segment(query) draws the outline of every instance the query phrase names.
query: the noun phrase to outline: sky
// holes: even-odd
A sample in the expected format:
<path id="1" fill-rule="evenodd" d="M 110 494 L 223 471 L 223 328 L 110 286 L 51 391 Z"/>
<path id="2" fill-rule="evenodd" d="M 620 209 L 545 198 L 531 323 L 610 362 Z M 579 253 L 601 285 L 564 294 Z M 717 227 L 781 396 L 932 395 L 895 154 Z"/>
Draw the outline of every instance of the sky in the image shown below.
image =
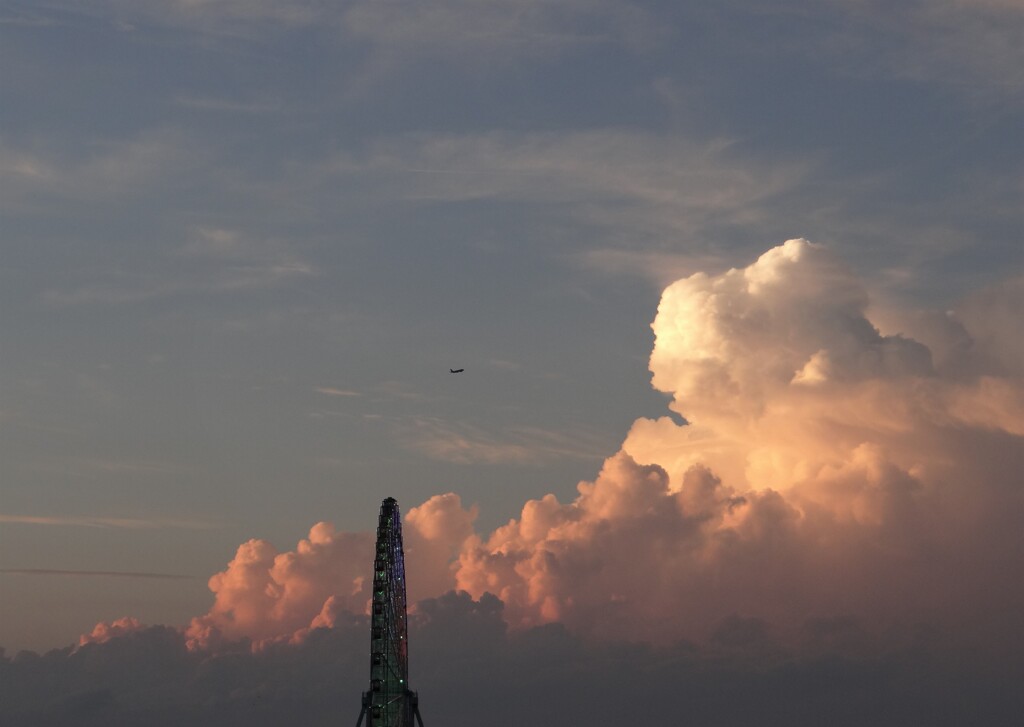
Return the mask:
<path id="1" fill-rule="evenodd" d="M 1013 677 L 1024 672 L 1024 479 L 1024 6 L 1017 0 L 725 0 L 713 3 L 607 0 L 0 0 L 0 647 L 0 713 L 10 724 L 271 724 L 290 714 L 323 725 L 358 709 L 365 678 L 366 591 L 378 505 L 393 496 L 405 513 L 412 673 L 427 724 L 613 724 L 636 713 L 628 693 L 667 689 L 687 705 L 693 724 L 966 724 L 1009 724 L 1023 706 Z M 676 719 L 679 703 L 657 703 L 651 719 Z"/>

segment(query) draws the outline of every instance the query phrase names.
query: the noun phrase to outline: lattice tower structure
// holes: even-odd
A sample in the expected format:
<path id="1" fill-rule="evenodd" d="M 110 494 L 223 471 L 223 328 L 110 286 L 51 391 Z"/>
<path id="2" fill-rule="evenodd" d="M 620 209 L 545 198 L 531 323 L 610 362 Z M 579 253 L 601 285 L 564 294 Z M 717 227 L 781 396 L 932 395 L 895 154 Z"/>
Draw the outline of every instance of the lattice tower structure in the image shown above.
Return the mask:
<path id="1" fill-rule="evenodd" d="M 362 708 L 357 727 L 366 719 L 368 727 L 415 727 L 414 722 L 423 727 L 418 708 L 418 695 L 408 688 L 408 644 L 404 558 L 400 512 L 396 499 L 388 498 L 382 502 L 378 524 L 375 556 L 373 564 L 373 583 L 371 612 L 370 689 L 363 693 Z"/>

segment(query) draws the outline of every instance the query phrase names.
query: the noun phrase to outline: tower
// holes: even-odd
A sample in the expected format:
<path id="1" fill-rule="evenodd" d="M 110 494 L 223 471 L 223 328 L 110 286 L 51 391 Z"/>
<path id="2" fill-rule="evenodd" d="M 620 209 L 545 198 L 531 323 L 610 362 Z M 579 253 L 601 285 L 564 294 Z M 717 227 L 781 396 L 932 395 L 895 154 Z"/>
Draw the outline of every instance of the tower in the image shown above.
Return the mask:
<path id="1" fill-rule="evenodd" d="M 371 616 L 371 640 L 370 689 L 362 694 L 362 707 L 357 726 L 366 718 L 368 727 L 415 727 L 414 722 L 423 727 L 418 708 L 418 695 L 408 688 L 408 657 L 406 598 L 403 548 L 400 513 L 396 499 L 388 498 L 382 502 L 377 530 L 376 550 L 373 565 L 373 582 Z"/>

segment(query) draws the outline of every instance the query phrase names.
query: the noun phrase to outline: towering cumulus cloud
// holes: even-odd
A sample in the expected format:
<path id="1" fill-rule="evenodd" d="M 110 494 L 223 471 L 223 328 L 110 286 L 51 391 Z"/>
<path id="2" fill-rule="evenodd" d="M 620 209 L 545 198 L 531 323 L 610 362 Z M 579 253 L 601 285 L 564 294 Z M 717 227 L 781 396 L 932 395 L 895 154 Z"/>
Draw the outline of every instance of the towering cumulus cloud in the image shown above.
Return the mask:
<path id="1" fill-rule="evenodd" d="M 903 624 L 940 626 L 961 638 L 999 642 L 1014 632 L 1024 593 L 1017 571 L 1021 550 L 1023 438 L 1022 371 L 1009 366 L 1012 357 L 973 349 L 968 324 L 950 317 L 944 325 L 964 333 L 956 364 L 934 360 L 926 345 L 899 335 L 882 335 L 866 316 L 868 298 L 864 285 L 825 248 L 798 239 L 766 252 L 752 265 L 716 276 L 696 274 L 666 288 L 653 327 L 656 339 L 650 362 L 654 387 L 673 396 L 671 408 L 686 419 L 637 419 L 618 454 L 608 460 L 595 482 L 581 483 L 576 500 L 562 505 L 551 496 L 527 503 L 519 519 L 463 549 L 456 572 L 457 586 L 477 596 L 489 590 L 504 600 L 511 621 L 522 625 L 558 620 L 584 632 L 622 637 L 714 637 L 732 614 L 759 619 L 780 632 L 796 634 L 818 618 L 849 617 L 880 631 Z M 1020 308 L 1019 286 L 1005 286 L 991 309 Z M 1018 331 L 986 332 L 988 340 L 1019 336 L 1020 319 L 1003 318 Z"/>
<path id="2" fill-rule="evenodd" d="M 487 535 L 474 531 L 475 509 L 466 509 L 455 494 L 437 496 L 406 513 L 411 600 L 433 598 L 455 588 L 479 600 L 489 593 L 503 601 L 502 617 L 515 630 L 559 621 L 579 635 L 608 639 L 685 639 L 724 644 L 765 631 L 792 644 L 819 632 L 824 624 L 843 624 L 874 636 L 928 626 L 965 645 L 1017 646 L 1024 591 L 1020 578 L 1024 428 L 1024 368 L 1019 350 L 1019 313 L 1023 287 L 1013 281 L 971 298 L 959 314 L 909 316 L 929 345 L 905 335 L 883 335 L 868 317 L 869 300 L 865 285 L 827 249 L 802 240 L 790 240 L 743 269 L 682 279 L 665 289 L 653 327 L 656 339 L 650 363 L 655 388 L 672 395 L 673 417 L 636 420 L 618 453 L 608 458 L 594 481 L 580 483 L 576 499 L 562 504 L 552 495 L 526 502 L 519 517 Z M 333 626 L 341 613 L 363 614 L 367 603 L 365 567 L 371 557 L 372 535 L 339 533 L 321 522 L 294 551 L 281 553 L 258 539 L 242 545 L 226 570 L 210 579 L 216 602 L 186 631 L 193 649 L 244 638 L 260 643 L 303 639 L 317 626 Z"/>

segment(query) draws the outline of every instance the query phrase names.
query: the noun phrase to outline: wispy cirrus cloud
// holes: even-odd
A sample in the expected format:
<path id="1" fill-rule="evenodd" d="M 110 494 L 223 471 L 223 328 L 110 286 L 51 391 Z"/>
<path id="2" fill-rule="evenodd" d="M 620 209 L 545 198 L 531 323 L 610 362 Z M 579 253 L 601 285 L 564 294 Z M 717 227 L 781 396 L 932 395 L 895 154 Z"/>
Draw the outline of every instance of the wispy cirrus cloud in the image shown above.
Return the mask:
<path id="1" fill-rule="evenodd" d="M 876 2 L 850 2 L 850 13 L 869 28 L 895 32 L 904 42 L 901 47 L 897 44 L 889 51 L 890 63 L 897 72 L 912 78 L 935 82 L 969 84 L 980 89 L 996 87 L 1004 92 L 1024 90 L 1024 45 L 1020 42 L 1024 29 L 1024 5 L 1013 0 L 919 0 L 904 4 L 894 13 L 891 4 Z"/>
<path id="2" fill-rule="evenodd" d="M 600 458 L 604 443 L 585 433 L 548 430 L 535 427 L 509 427 L 496 434 L 468 424 L 454 423 L 435 418 L 413 417 L 401 420 L 396 427 L 400 441 L 405 448 L 421 453 L 432 459 L 460 464 L 505 464 L 538 465 L 552 460 L 565 458 L 582 459 Z"/>
<path id="3" fill-rule="evenodd" d="M 167 127 L 147 130 L 129 138 L 90 140 L 69 152 L 41 143 L 15 145 L 0 138 L 0 177 L 6 189 L 0 207 L 5 212 L 23 214 L 43 213 L 52 214 L 54 204 L 92 204 L 136 198 L 159 187 L 164 188 L 187 183 L 185 176 L 208 164 L 209 158 L 193 139 L 188 139 L 178 130 Z"/>
<path id="4" fill-rule="evenodd" d="M 27 27 L 44 27 L 54 24 L 53 20 L 44 16 L 31 14 L 27 12 L 16 12 L 5 14 L 0 17 L 0 25 L 18 26 Z"/>
<path id="5" fill-rule="evenodd" d="M 817 58 L 828 60 L 846 73 L 889 76 L 954 86 L 972 95 L 1018 93 L 1024 89 L 1024 45 L 1019 41 L 1024 28 L 1024 6 L 1016 0 L 910 0 L 896 4 L 875 0 L 828 0 L 822 3 L 803 0 L 784 0 L 771 6 L 740 0 L 737 4 L 758 15 L 779 13 L 818 23 L 819 34 L 791 47 L 794 51 L 814 53 Z"/>
<path id="6" fill-rule="evenodd" d="M 316 275 L 314 266 L 292 252 L 285 241 L 251 236 L 239 230 L 200 226 L 189 231 L 187 242 L 163 256 L 165 263 L 159 271 L 120 268 L 106 269 L 88 269 L 71 276 L 71 280 L 84 277 L 90 279 L 89 283 L 79 284 L 70 283 L 65 287 L 51 287 L 43 291 L 43 302 L 55 306 L 90 304 L 125 304 L 189 294 L 207 293 L 224 294 L 284 286 Z"/>
<path id="7" fill-rule="evenodd" d="M 425 5 L 405 0 L 388 0 L 384 2 L 355 1 L 343 12 L 344 29 L 353 36 L 371 41 L 390 55 L 428 53 L 436 54 L 471 53 L 479 57 L 502 57 L 543 56 L 594 45 L 609 44 L 643 47 L 661 36 L 661 30 L 642 6 L 622 0 L 506 0 L 502 2 L 481 2 L 474 0 L 443 0 Z"/>
<path id="8" fill-rule="evenodd" d="M 814 165 L 809 158 L 769 162 L 747 158 L 732 139 L 704 139 L 645 132 L 606 129 L 585 131 L 529 133 L 499 131 L 471 134 L 414 134 L 377 139 L 362 149 L 339 152 L 310 174 L 327 179 L 359 178 L 364 185 L 362 193 L 419 204 L 438 204 L 498 200 L 543 205 L 543 216 L 558 223 L 584 224 L 625 248 L 675 244 L 682 240 L 698 245 L 714 231 L 750 227 L 774 216 L 773 202 L 805 181 Z"/>
<path id="9" fill-rule="evenodd" d="M 315 387 L 314 391 L 328 396 L 337 397 L 358 397 L 362 395 L 361 392 L 350 390 L 334 388 L 335 387 Z"/>
<path id="10" fill-rule="evenodd" d="M 598 44 L 642 46 L 663 32 L 641 5 L 623 0 L 440 0 L 427 4 L 404 0 L 352 0 L 342 3 L 326 3 L 315 0 L 218 0 L 210 3 L 191 0 L 96 0 L 75 10 L 95 16 L 109 16 L 139 24 L 144 23 L 174 27 L 205 34 L 240 37 L 257 37 L 270 33 L 318 26 L 336 29 L 340 41 L 371 43 L 373 55 L 384 55 L 390 61 L 431 54 L 473 53 L 477 57 L 524 57 L 546 55 Z"/>
<path id="11" fill-rule="evenodd" d="M 157 529 L 175 529 L 204 530 L 216 528 L 218 525 L 209 521 L 202 520 L 171 518 L 138 518 L 80 515 L 33 515 L 0 513 L 0 523 L 47 526 L 105 528 L 114 528 L 134 530 Z"/>
<path id="12" fill-rule="evenodd" d="M 768 5 L 750 0 L 730 0 L 718 4 L 718 13 L 677 4 L 660 7 L 623 0 L 439 0 L 427 4 L 404 0 L 353 0 L 343 3 L 326 3 L 315 0 L 93 0 L 73 5 L 53 4 L 42 9 L 28 7 L 7 13 L 2 22 L 23 25 L 41 25 L 78 16 L 106 20 L 119 27 L 172 27 L 191 33 L 251 39 L 313 27 L 334 28 L 339 43 L 366 44 L 365 60 L 374 65 L 403 65 L 426 56 L 471 56 L 478 61 L 544 59 L 595 46 L 616 46 L 645 51 L 661 44 L 673 28 L 727 21 L 732 32 L 717 37 L 748 49 L 770 43 L 777 53 L 778 34 L 734 32 L 762 28 L 764 15 L 784 14 L 813 23 L 817 36 L 802 35 L 790 48 L 814 52 L 856 72 L 877 72 L 932 82 L 1008 90 L 1024 88 L 1021 35 L 1024 24 L 1024 7 L 1016 0 L 909 0 L 897 4 L 873 0 L 784 0 Z"/>
<path id="13" fill-rule="evenodd" d="M 282 110 L 281 102 L 253 101 L 247 102 L 218 97 L 208 97 L 188 95 L 179 95 L 174 98 L 174 102 L 177 106 L 205 111 L 247 114 L 259 114 L 276 112 Z"/>
<path id="14" fill-rule="evenodd" d="M 584 250 L 575 257 L 582 267 L 606 275 L 630 275 L 648 280 L 661 289 L 675 280 L 702 270 L 713 269 L 724 264 L 719 257 L 709 253 L 699 254 L 650 250 L 637 250 L 606 248 Z"/>
<path id="15" fill-rule="evenodd" d="M 147 476 L 152 475 L 165 475 L 184 472 L 187 468 L 182 465 L 159 461 L 136 459 L 108 459 L 85 457 L 69 457 L 48 458 L 25 466 L 33 471 L 58 474 L 104 475 L 117 474 Z M 98 396 L 111 396 L 102 392 Z M 71 430 L 56 430 L 65 432 Z"/>
<path id="16" fill-rule="evenodd" d="M 114 578 L 143 579 L 188 580 L 196 580 L 195 576 L 176 574 L 153 572 L 114 571 L 98 570 L 80 570 L 33 568 L 0 568 L 0 575 L 36 576 L 57 577 L 91 577 Z"/>

